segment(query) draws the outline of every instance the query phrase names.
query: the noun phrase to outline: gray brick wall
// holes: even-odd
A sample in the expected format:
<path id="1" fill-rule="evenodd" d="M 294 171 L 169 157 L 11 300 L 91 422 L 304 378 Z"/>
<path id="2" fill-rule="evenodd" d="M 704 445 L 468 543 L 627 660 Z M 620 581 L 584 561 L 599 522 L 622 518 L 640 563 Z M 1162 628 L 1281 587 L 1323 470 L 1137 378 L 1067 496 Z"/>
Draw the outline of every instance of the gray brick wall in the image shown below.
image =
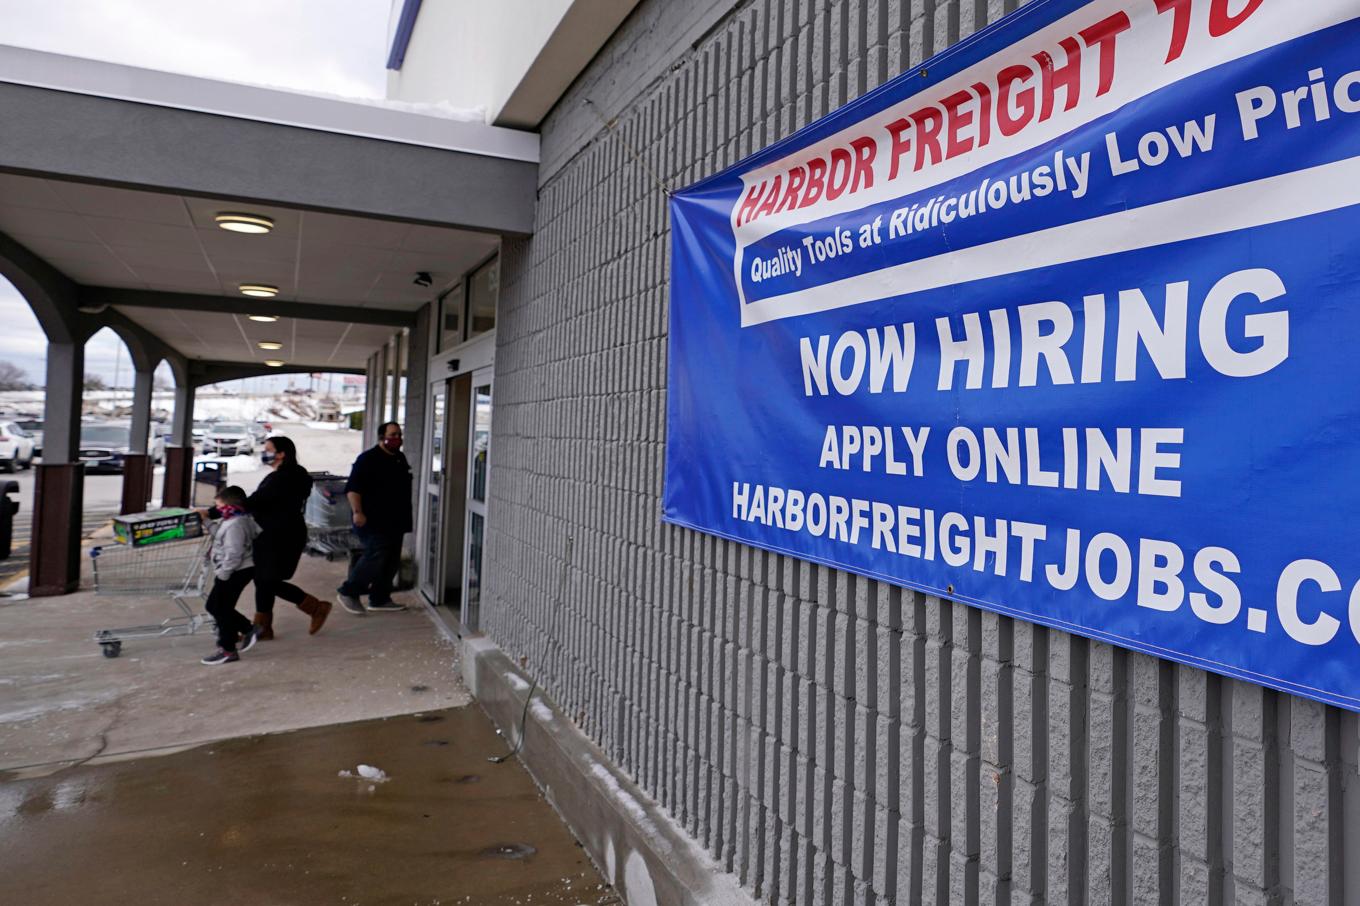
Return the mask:
<path id="1" fill-rule="evenodd" d="M 769 903 L 1360 903 L 1360 728 L 1355 715 L 841 572 L 661 524 L 659 517 L 665 432 L 668 228 L 662 183 L 678 188 L 794 131 L 1012 9 L 1010 0 L 759 0 L 742 3 L 645 0 L 546 121 L 537 233 L 503 249 L 484 629 L 515 658 L 523 657 L 567 714 L 752 892 Z"/>

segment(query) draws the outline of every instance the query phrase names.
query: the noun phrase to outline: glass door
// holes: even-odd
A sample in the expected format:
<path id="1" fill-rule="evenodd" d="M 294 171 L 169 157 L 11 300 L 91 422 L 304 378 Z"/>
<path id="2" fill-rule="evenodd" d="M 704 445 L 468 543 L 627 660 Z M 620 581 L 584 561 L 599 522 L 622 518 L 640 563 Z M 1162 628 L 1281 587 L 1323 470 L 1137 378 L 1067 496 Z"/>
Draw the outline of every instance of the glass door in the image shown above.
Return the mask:
<path id="1" fill-rule="evenodd" d="M 492 368 L 484 368 L 472 374 L 472 389 L 470 406 L 466 518 L 462 620 L 463 624 L 470 629 L 477 629 L 480 602 L 482 597 L 483 557 L 486 534 L 486 520 L 489 474 L 489 452 L 491 437 L 492 403 Z"/>
<path id="2" fill-rule="evenodd" d="M 429 455 L 423 477 L 425 520 L 425 534 L 421 567 L 421 591 L 431 603 L 440 603 L 443 584 L 440 575 L 443 558 L 443 511 L 445 463 L 445 443 L 448 382 L 442 382 L 431 387 L 430 421 L 427 430 L 430 438 Z"/>

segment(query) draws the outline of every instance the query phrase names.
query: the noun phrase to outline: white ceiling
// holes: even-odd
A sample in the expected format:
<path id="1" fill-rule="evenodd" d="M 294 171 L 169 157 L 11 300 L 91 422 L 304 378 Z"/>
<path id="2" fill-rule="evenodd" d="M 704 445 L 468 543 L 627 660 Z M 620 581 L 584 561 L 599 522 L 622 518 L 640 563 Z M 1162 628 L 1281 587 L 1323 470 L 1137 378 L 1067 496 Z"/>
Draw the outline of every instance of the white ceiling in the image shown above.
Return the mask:
<path id="1" fill-rule="evenodd" d="M 228 297 L 236 308 L 245 298 L 237 290 L 240 283 L 267 283 L 280 287 L 279 301 L 336 304 L 358 308 L 415 311 L 497 249 L 497 236 L 462 230 L 187 196 L 166 194 L 0 173 L 0 230 L 82 285 Z M 369 355 L 393 333 L 395 328 L 286 318 L 274 324 L 260 324 L 229 312 L 196 312 L 127 307 L 119 309 L 189 357 L 244 362 L 275 358 L 312 365 L 361 368 Z M 265 236 L 224 232 L 213 223 L 216 213 L 239 210 L 273 217 L 276 227 Z M 253 346 L 258 339 L 285 342 L 284 351 L 266 353 Z M 435 278 L 432 288 L 415 286 L 412 279 L 423 270 Z M 247 302 L 268 314 L 266 299 Z"/>
<path id="2" fill-rule="evenodd" d="M 362 368 L 370 353 L 392 337 L 396 327 L 284 318 L 272 323 L 254 322 L 239 314 L 118 307 L 121 312 L 191 358 L 204 360 L 260 363 L 272 359 L 324 368 Z M 281 350 L 261 350 L 256 344 L 262 340 L 283 343 Z"/>
<path id="3" fill-rule="evenodd" d="M 496 236 L 453 229 L 148 192 L 0 173 L 0 229 L 75 280 L 86 285 L 237 296 L 239 283 L 260 282 L 279 285 L 281 300 L 353 304 L 362 307 L 415 310 L 431 298 L 431 291 L 412 284 L 416 272 L 430 271 L 442 286 L 489 255 L 498 244 Z M 223 231 L 214 225 L 215 214 L 238 209 L 273 217 L 275 230 L 261 237 Z"/>

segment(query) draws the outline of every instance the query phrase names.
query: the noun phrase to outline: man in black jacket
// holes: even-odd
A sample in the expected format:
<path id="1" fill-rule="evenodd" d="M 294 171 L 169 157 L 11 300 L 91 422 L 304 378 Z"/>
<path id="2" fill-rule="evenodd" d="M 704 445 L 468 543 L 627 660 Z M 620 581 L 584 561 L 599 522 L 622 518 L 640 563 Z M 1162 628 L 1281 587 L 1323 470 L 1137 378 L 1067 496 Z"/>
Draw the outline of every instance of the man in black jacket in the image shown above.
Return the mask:
<path id="1" fill-rule="evenodd" d="M 413 529 L 412 500 L 413 473 L 401 449 L 403 438 L 400 424 L 388 421 L 379 427 L 379 445 L 362 453 L 354 464 L 345 490 L 352 509 L 354 530 L 363 543 L 362 555 L 351 568 L 347 580 L 338 590 L 338 602 L 350 613 L 361 615 L 367 611 L 382 612 L 402 611 L 407 608 L 391 600 L 392 584 L 400 564 L 403 535 Z M 370 597 L 366 606 L 359 600 L 364 593 Z"/>

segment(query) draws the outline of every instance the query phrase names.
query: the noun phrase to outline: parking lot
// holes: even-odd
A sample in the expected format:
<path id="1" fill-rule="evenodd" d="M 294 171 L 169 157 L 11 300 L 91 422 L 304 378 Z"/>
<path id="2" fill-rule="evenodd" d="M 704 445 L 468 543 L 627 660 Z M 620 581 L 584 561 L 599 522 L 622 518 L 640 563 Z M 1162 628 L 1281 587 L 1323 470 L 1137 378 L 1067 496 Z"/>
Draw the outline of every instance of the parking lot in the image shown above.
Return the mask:
<path id="1" fill-rule="evenodd" d="M 292 437 L 299 448 L 299 460 L 308 470 L 347 473 L 350 465 L 360 451 L 361 433 L 356 431 L 316 427 L 301 423 L 281 423 L 274 426 L 274 433 Z M 34 470 L 30 469 L 11 474 L 0 474 L 0 484 L 9 480 L 17 482 L 20 491 L 11 497 L 21 505 L 15 519 L 12 555 L 0 562 L 0 590 L 27 570 L 33 511 Z M 81 517 L 83 537 L 87 538 L 108 524 L 120 508 L 123 478 L 122 474 L 87 474 L 84 483 L 84 505 Z M 228 480 L 252 492 L 268 472 L 256 455 L 223 458 L 195 455 L 195 462 L 226 463 Z M 158 498 L 161 491 L 164 469 L 158 466 L 152 495 Z M 153 498 L 153 508 L 159 500 Z"/>

